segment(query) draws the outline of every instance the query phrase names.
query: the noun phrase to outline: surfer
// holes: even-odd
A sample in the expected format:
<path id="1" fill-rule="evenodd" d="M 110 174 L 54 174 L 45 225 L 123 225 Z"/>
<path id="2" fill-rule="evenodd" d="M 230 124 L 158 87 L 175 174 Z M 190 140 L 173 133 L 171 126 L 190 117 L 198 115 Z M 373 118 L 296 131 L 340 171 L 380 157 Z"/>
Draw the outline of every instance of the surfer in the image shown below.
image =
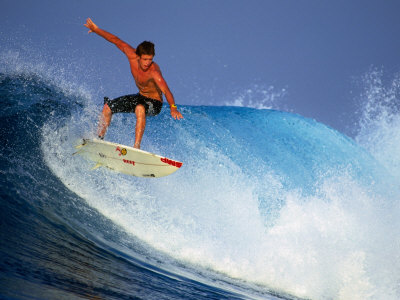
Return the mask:
<path id="1" fill-rule="evenodd" d="M 184 118 L 177 108 L 173 95 L 161 73 L 159 66 L 152 60 L 155 54 L 154 45 L 152 42 L 145 41 L 138 45 L 136 49 L 109 32 L 101 29 L 88 17 L 85 26 L 90 29 L 89 33 L 94 32 L 115 45 L 127 56 L 130 66 L 132 75 L 139 90 L 139 94 L 122 96 L 110 101 L 106 96 L 104 99 L 104 104 L 98 128 L 98 134 L 99 138 L 103 139 L 111 120 L 113 114 L 122 112 L 135 113 L 136 117 L 135 138 L 134 147 L 140 149 L 140 146 L 146 123 L 146 116 L 154 116 L 160 113 L 163 101 L 162 94 L 164 94 L 166 99 L 170 106 L 170 112 L 172 117 L 177 120 Z"/>

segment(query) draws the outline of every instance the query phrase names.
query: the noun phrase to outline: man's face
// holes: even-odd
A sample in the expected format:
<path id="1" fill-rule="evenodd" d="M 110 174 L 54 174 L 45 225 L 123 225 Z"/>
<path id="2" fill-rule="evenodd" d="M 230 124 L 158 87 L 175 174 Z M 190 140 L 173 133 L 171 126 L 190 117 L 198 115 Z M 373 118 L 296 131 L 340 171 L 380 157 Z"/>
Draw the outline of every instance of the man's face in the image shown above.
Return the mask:
<path id="1" fill-rule="evenodd" d="M 151 65 L 153 61 L 153 55 L 150 55 L 144 54 L 139 57 L 139 64 L 142 70 L 146 71 Z"/>

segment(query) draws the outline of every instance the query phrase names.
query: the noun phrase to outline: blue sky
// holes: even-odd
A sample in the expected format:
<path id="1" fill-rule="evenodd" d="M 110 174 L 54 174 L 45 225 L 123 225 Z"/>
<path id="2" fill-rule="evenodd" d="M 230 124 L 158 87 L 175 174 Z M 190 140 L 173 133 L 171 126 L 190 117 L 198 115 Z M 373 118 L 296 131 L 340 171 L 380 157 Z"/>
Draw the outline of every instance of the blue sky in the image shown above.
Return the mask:
<path id="1" fill-rule="evenodd" d="M 353 122 L 363 88 L 362 77 L 373 68 L 383 69 L 389 77 L 400 72 L 400 38 L 400 2 L 393 0 L 350 0 L 346 1 L 300 0 L 261 0 L 239 1 L 235 0 L 169 1 L 165 0 L 143 1 L 100 1 L 90 0 L 54 1 L 2 0 L 0 15 L 0 52 L 17 51 L 21 59 L 58 67 L 65 76 L 88 87 L 100 104 L 103 95 L 115 97 L 137 91 L 129 71 L 127 60 L 117 48 L 94 34 L 88 35 L 84 24 L 87 17 L 91 17 L 98 26 L 118 36 L 135 47 L 143 40 L 152 40 L 156 45 L 156 61 L 160 66 L 178 104 L 197 105 L 224 105 L 249 90 L 253 92 L 252 101 L 257 103 L 262 91 L 278 95 L 275 107 L 313 118 L 346 133 Z"/>

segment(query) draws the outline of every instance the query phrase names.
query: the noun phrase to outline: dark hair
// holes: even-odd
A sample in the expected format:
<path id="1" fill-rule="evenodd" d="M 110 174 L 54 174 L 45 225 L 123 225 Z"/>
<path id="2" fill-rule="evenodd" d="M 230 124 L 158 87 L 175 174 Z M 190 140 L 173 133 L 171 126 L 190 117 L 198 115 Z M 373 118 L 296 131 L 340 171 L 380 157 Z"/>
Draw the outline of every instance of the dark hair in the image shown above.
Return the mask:
<path id="1" fill-rule="evenodd" d="M 139 56 L 144 55 L 142 54 L 149 55 L 155 55 L 155 50 L 154 45 L 152 42 L 146 41 L 144 41 L 138 45 L 136 50 L 136 54 Z"/>

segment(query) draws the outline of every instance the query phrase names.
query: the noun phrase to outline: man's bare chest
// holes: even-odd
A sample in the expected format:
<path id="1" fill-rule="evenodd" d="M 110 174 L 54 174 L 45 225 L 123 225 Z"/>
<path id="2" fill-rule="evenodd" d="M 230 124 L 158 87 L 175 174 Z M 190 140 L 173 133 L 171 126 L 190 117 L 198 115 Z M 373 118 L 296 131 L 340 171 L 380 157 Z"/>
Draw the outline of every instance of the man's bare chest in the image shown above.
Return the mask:
<path id="1" fill-rule="evenodd" d="M 152 77 L 148 74 L 142 74 L 138 73 L 137 75 L 136 73 L 135 79 L 136 83 L 142 86 L 146 86 L 151 85 L 154 81 Z"/>
<path id="2" fill-rule="evenodd" d="M 137 84 L 144 85 L 146 85 L 153 81 L 153 79 L 152 75 L 150 71 L 145 72 L 139 69 L 138 67 L 132 66 L 131 70 L 132 72 L 132 74 Z"/>

